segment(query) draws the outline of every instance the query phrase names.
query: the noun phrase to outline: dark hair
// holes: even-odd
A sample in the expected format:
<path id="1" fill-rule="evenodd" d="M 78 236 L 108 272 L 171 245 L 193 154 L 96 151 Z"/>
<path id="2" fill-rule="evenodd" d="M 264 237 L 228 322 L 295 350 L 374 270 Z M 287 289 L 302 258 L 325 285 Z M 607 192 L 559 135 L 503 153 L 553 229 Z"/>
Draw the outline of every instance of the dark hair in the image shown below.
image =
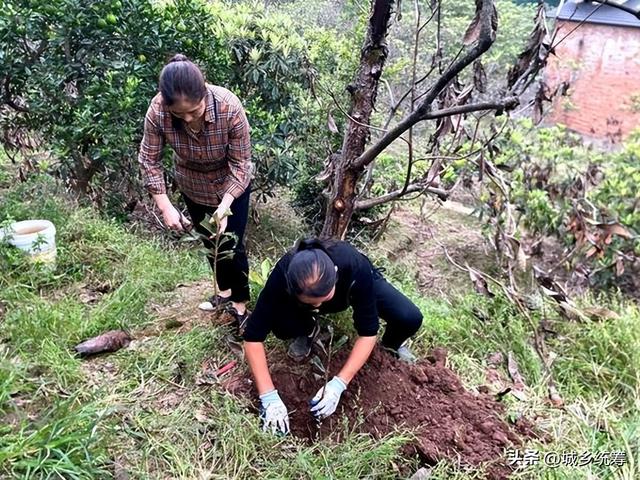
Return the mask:
<path id="1" fill-rule="evenodd" d="M 163 99 L 166 105 L 170 106 L 180 97 L 184 97 L 189 100 L 194 102 L 198 102 L 203 99 L 206 94 L 206 82 L 203 74 L 199 67 L 192 62 L 185 56 L 181 54 L 177 54 L 168 62 L 162 70 L 159 77 L 159 88 Z"/>
<path id="2" fill-rule="evenodd" d="M 337 276 L 335 265 L 327 253 L 327 248 L 330 242 L 312 238 L 299 240 L 294 247 L 293 254 L 286 273 L 286 277 L 289 293 L 297 296 L 304 295 L 310 297 L 325 297 L 336 284 Z"/>

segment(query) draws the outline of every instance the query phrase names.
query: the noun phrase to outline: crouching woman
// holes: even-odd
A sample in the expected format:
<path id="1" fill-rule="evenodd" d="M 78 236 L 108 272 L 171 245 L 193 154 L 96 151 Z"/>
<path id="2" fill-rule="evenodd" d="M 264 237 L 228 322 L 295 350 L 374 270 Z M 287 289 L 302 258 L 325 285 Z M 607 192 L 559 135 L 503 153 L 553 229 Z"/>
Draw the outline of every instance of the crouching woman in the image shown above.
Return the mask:
<path id="1" fill-rule="evenodd" d="M 382 339 L 382 346 L 401 359 L 410 362 L 416 360 L 404 342 L 419 330 L 423 315 L 411 301 L 386 281 L 378 269 L 374 268 L 370 260 L 347 242 L 311 239 L 301 241 L 278 261 L 259 296 L 254 310 L 248 319 L 243 332 L 245 354 L 254 378 L 261 402 L 261 416 L 265 430 L 287 433 L 289 429 L 288 411 L 278 394 L 270 375 L 263 342 L 271 331 L 278 339 L 293 339 L 288 352 L 291 357 L 302 359 L 310 354 L 314 335 L 318 332 L 317 315 L 343 311 L 352 306 L 354 325 L 358 335 L 348 358 L 337 375 L 323 387 L 311 401 L 311 412 L 321 420 L 335 412 L 341 396 L 353 378 L 367 361 L 376 344 L 380 317 L 388 323 Z"/>

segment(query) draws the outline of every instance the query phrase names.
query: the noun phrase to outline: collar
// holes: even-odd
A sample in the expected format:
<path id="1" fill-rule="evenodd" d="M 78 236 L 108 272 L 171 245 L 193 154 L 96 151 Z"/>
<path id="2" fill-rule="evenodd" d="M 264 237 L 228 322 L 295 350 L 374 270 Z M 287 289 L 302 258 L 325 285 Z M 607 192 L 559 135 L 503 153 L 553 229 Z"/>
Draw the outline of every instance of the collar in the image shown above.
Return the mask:
<path id="1" fill-rule="evenodd" d="M 205 114 L 205 122 L 212 123 L 216 123 L 216 100 L 212 90 L 208 84 L 207 87 L 206 101 Z"/>

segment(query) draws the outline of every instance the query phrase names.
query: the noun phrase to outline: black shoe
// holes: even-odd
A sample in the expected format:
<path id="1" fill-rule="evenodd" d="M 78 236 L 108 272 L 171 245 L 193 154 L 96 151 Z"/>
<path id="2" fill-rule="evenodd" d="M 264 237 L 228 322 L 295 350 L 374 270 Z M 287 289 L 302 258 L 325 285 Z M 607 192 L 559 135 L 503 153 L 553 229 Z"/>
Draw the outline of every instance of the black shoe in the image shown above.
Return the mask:
<path id="1" fill-rule="evenodd" d="M 206 301 L 199 304 L 198 309 L 205 311 L 213 311 L 230 303 L 231 299 L 228 297 L 222 297 L 219 295 L 213 295 Z"/>
<path id="2" fill-rule="evenodd" d="M 237 333 L 239 337 L 242 337 L 248 319 L 250 314 L 250 312 L 247 308 L 243 314 L 239 314 L 235 307 L 228 305 L 225 310 L 233 319 L 232 325 Z"/>
<path id="3" fill-rule="evenodd" d="M 289 346 L 287 352 L 289 357 L 296 361 L 302 361 L 310 355 L 313 341 L 311 337 L 307 336 L 300 336 L 295 339 Z"/>

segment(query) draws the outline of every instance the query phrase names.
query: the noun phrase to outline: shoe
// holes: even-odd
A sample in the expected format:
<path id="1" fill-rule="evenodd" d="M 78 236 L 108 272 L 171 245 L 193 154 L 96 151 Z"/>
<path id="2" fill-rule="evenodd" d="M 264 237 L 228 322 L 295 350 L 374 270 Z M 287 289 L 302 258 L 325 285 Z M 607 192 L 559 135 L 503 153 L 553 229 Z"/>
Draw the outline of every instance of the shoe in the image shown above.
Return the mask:
<path id="1" fill-rule="evenodd" d="M 199 304 L 198 308 L 203 311 L 213 311 L 231 302 L 230 297 L 222 297 L 219 295 L 213 295 L 206 301 Z"/>
<path id="2" fill-rule="evenodd" d="M 295 339 L 289 346 L 287 351 L 289 357 L 296 361 L 301 361 L 310 355 L 312 347 L 312 338 L 308 336 L 300 336 Z"/>
<path id="3" fill-rule="evenodd" d="M 417 358 L 412 352 L 406 343 L 405 343 L 396 349 L 390 348 L 383 345 L 383 348 L 396 358 L 401 361 L 409 364 L 413 364 L 417 362 Z"/>
<path id="4" fill-rule="evenodd" d="M 243 314 L 239 314 L 235 307 L 229 304 L 226 308 L 226 311 L 233 319 L 232 325 L 238 334 L 239 337 L 242 337 L 248 319 L 250 314 L 250 312 L 247 308 Z"/>

